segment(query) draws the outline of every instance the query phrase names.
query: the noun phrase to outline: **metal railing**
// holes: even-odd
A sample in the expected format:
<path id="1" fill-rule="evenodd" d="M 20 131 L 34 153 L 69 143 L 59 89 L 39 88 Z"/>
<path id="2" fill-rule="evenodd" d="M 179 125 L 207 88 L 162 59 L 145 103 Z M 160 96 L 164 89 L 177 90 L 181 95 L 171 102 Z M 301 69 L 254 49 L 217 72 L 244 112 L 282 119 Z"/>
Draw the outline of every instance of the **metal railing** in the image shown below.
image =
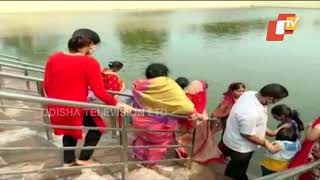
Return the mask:
<path id="1" fill-rule="evenodd" d="M 40 73 L 44 73 L 44 67 L 39 65 L 35 65 L 28 63 L 21 62 L 19 61 L 11 60 L 0 58 L 0 72 L 5 70 L 4 69 L 3 67 L 8 67 L 8 68 L 21 70 L 23 71 L 25 76 L 28 76 L 30 71 L 33 72 Z M 29 91 L 31 89 L 30 82 L 28 79 L 26 82 L 26 86 Z M 1 82 L 0 82 L 1 85 L 3 83 Z"/>
<path id="2" fill-rule="evenodd" d="M 43 83 L 44 79 L 42 78 L 30 76 L 20 75 L 11 73 L 3 72 L 0 71 L 0 77 L 10 78 L 23 80 L 30 81 L 28 82 L 32 81 L 36 82 L 38 87 L 41 88 L 42 88 Z M 118 92 L 114 91 L 107 91 L 110 93 L 115 95 L 119 95 L 123 96 L 132 97 L 132 95 Z M 1 62 L 0 64 L 1 66 Z"/>
<path id="3" fill-rule="evenodd" d="M 319 168 L 320 166 L 320 161 L 316 161 L 316 162 L 301 166 L 281 172 L 276 173 L 266 176 L 255 179 L 258 180 L 282 180 L 291 178 L 296 179 L 300 175 L 307 171 L 309 171 L 315 168 Z M 10 64 L 7 63 L 17 64 L 16 65 L 12 65 L 8 67 L 14 68 L 18 68 L 25 71 L 26 72 L 30 70 L 30 71 L 34 71 L 38 72 L 43 73 L 44 68 L 43 66 L 26 63 L 20 61 L 4 59 L 0 57 L 0 61 L 4 61 L 0 63 L 0 71 L 1 71 L 1 66 L 5 66 Z M 29 74 L 25 72 L 25 76 L 1 72 L 0 73 L 0 76 L 5 77 L 21 79 L 28 81 L 26 82 L 33 81 L 34 81 L 38 83 L 42 83 L 43 79 L 35 77 L 27 76 Z M 19 58 L 6 55 L 0 55 L 1 56 L 8 58 L 15 59 L 19 60 Z M 120 95 L 125 96 L 132 96 L 125 94 L 116 92 L 108 91 L 111 93 Z M 193 137 L 193 141 L 191 147 L 191 149 L 189 145 L 189 154 L 192 154 L 192 150 L 194 142 L 194 135 Z M 0 105 L 0 107 L 16 108 L 18 107 L 12 107 L 8 106 Z M 28 150 L 28 148 L 18 148 L 15 150 Z M 111 166 L 115 164 L 113 164 L 103 164 L 100 166 Z M 145 131 L 143 130 L 131 129 L 130 131 Z M 0 150 L 8 150 L 11 148 L 0 148 Z M 116 128 L 108 128 L 106 129 L 112 130 L 116 130 Z M 54 168 L 54 170 L 60 170 L 64 168 L 62 168 Z M 35 108 L 35 110 L 44 110 L 40 108 L 39 108 Z M 170 147 L 179 147 L 177 146 L 167 146 Z M 45 148 L 40 148 L 40 147 L 37 149 L 47 149 Z M 132 146 L 128 146 L 128 148 L 132 148 Z M 4 122 L 0 122 L 1 125 Z M 118 163 L 119 166 L 122 163 Z M 192 132 L 195 133 L 195 130 Z M 85 128 L 87 127 L 83 127 L 81 128 Z M 132 162 L 128 162 L 129 164 Z M 47 170 L 43 170 L 41 171 L 45 171 Z M 78 167 L 73 168 L 74 169 Z M 51 168 L 50 171 L 52 171 Z"/>
<path id="4" fill-rule="evenodd" d="M 86 167 L 58 168 L 42 169 L 27 171 L 20 171 L 0 172 L 0 175 L 21 174 L 28 173 L 41 172 L 63 170 L 80 169 L 84 168 L 103 167 L 115 165 L 122 165 L 122 179 L 126 179 L 128 174 L 128 165 L 131 164 L 152 163 L 163 162 L 188 161 L 188 168 L 191 168 L 192 157 L 194 144 L 194 137 L 196 130 L 195 125 L 192 131 L 192 137 L 193 139 L 192 144 L 185 146 L 181 145 L 159 146 L 128 146 L 128 132 L 140 131 L 163 132 L 184 132 L 182 131 L 155 130 L 139 129 L 128 129 L 128 123 L 126 118 L 122 118 L 123 122 L 122 128 L 110 128 L 88 127 L 63 126 L 59 125 L 51 125 L 48 123 L 31 123 L 27 121 L 12 121 L 4 120 L 0 121 L 1 126 L 23 126 L 36 127 L 51 128 L 78 129 L 102 129 L 115 131 L 120 131 L 121 136 L 120 145 L 118 146 L 88 147 L 84 147 L 84 149 L 96 149 L 115 148 L 121 148 L 121 162 L 117 163 L 103 164 Z M 155 161 L 129 161 L 128 158 L 129 149 L 134 148 L 164 148 L 164 147 L 168 148 L 185 147 L 189 148 L 188 158 L 182 159 L 170 159 Z M 12 93 L 0 91 L 0 98 L 7 99 L 24 101 L 29 102 L 33 102 L 43 104 L 52 104 L 75 107 L 95 109 L 114 110 L 118 111 L 119 109 L 117 107 L 105 105 L 72 101 L 63 100 L 41 97 L 20 94 L 16 93 Z M 12 150 L 16 151 L 21 150 L 55 150 L 78 149 L 83 149 L 78 147 L 65 147 L 61 148 L 47 147 L 3 147 L 5 148 L 0 148 L 0 150 Z M 156 112 L 145 110 L 138 109 L 134 109 L 132 113 L 146 114 L 151 115 L 168 116 L 180 119 L 189 119 L 188 116 L 179 115 L 167 113 Z M 209 121 L 217 121 L 212 119 Z M 191 133 L 186 131 L 183 133 Z M 196 121 L 193 122 L 196 124 Z"/>
<path id="5" fill-rule="evenodd" d="M 44 67 L 40 65 L 37 65 L 33 64 L 20 61 L 9 59 L 5 58 L 7 59 L 1 57 L 1 54 L 0 56 L 0 61 L 13 64 L 26 66 L 35 68 L 44 69 Z"/>
<path id="6" fill-rule="evenodd" d="M 299 175 L 300 175 L 306 172 L 320 167 L 320 162 L 318 159 L 318 161 L 300 166 L 280 172 L 271 174 L 270 175 L 258 178 L 255 180 L 283 180 L 291 178 L 294 179 L 298 179 Z"/>
<path id="7" fill-rule="evenodd" d="M 18 57 L 17 57 L 5 54 L 0 54 L 0 57 L 8 58 L 18 60 L 22 60 Z"/>
<path id="8" fill-rule="evenodd" d="M 29 67 L 27 66 L 14 64 L 3 62 L 1 62 L 0 65 L 4 67 L 14 68 L 16 69 L 20 69 L 26 71 L 31 71 L 35 72 L 44 73 L 44 69 L 37 68 L 33 67 Z"/>

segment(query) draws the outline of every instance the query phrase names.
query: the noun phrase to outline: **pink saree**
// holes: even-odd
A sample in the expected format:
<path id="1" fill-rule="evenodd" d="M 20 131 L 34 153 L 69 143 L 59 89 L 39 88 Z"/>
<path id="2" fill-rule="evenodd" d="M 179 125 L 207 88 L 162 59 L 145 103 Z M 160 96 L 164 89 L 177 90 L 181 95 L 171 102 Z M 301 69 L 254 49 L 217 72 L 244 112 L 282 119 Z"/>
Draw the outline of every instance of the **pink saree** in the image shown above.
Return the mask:
<path id="1" fill-rule="evenodd" d="M 159 77 L 151 79 L 135 81 L 133 86 L 134 106 L 137 108 L 156 111 L 186 115 L 191 115 L 194 111 L 193 105 L 179 86 L 172 80 L 166 77 Z M 163 116 L 147 115 L 137 115 L 132 116 L 133 122 L 133 126 L 138 129 L 159 130 L 168 130 L 173 131 L 176 129 L 177 119 Z M 141 131 L 136 133 L 136 137 L 133 143 L 133 146 L 145 146 L 149 145 L 156 146 L 163 146 L 170 145 L 174 139 L 174 132 L 143 132 Z M 132 152 L 134 157 L 143 161 L 149 161 L 152 165 L 155 164 L 151 162 L 163 159 L 167 151 L 167 148 L 143 148 L 135 147 Z"/>

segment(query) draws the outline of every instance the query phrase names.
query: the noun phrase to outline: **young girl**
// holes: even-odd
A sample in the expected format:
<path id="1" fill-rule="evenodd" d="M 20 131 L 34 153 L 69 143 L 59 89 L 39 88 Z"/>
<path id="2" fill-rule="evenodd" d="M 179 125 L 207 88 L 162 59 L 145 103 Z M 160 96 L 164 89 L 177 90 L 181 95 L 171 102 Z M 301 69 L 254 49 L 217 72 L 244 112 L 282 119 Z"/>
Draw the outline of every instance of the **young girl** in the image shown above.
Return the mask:
<path id="1" fill-rule="evenodd" d="M 300 149 L 301 147 L 300 143 L 298 139 L 298 136 L 295 129 L 291 127 L 291 128 L 286 127 L 279 130 L 276 136 L 276 140 L 272 144 L 268 141 L 266 141 L 266 147 L 271 150 L 267 153 L 267 158 L 261 161 L 261 167 L 263 176 L 288 169 L 288 164 L 289 166 L 290 161 L 296 154 Z"/>
<path id="2" fill-rule="evenodd" d="M 277 132 L 282 128 L 287 127 L 291 127 L 294 129 L 298 136 L 299 139 L 300 135 L 300 132 L 304 130 L 304 126 L 299 116 L 299 113 L 295 110 L 291 110 L 291 108 L 284 104 L 280 104 L 272 108 L 271 111 L 272 116 L 277 120 L 281 122 L 280 123 L 277 128 L 277 129 L 273 131 L 269 129 L 267 130 L 266 134 L 271 137 L 272 137 L 276 136 Z"/>
<path id="3" fill-rule="evenodd" d="M 107 91 L 112 91 L 119 92 L 124 91 L 125 87 L 125 85 L 123 81 L 122 81 L 117 73 L 118 72 L 122 69 L 123 65 L 121 62 L 117 61 L 111 61 L 113 62 L 109 62 L 108 67 L 110 68 L 104 68 L 102 72 L 102 78 L 104 86 L 104 89 Z M 91 90 L 89 90 L 88 99 L 89 102 L 93 102 L 94 101 L 98 99 L 94 96 L 94 95 Z M 118 120 L 119 127 L 123 126 L 122 125 L 122 118 L 119 113 L 117 118 Z M 110 118 L 109 120 L 113 125 L 111 126 L 115 127 L 116 125 L 114 120 L 113 122 Z M 123 100 L 122 98 L 118 99 L 118 96 L 116 95 L 112 95 L 118 100 Z"/>
<path id="4" fill-rule="evenodd" d="M 121 62 L 117 61 L 111 61 L 113 62 L 109 62 L 108 67 L 110 68 L 106 68 L 102 71 L 102 75 L 105 89 L 107 90 L 119 92 L 123 91 L 125 89 L 125 85 L 123 81 L 122 81 L 117 73 L 118 72 L 122 69 L 123 65 Z"/>
<path id="5" fill-rule="evenodd" d="M 231 109 L 234 104 L 239 97 L 245 92 L 246 86 L 241 82 L 236 82 L 230 84 L 227 91 L 224 93 L 223 94 L 224 96 L 222 100 L 216 109 L 212 112 L 211 117 L 220 119 L 222 123 L 222 133 L 221 140 L 219 144 L 219 148 L 225 157 L 226 155 L 227 157 L 225 145 L 223 143 L 222 139 L 226 125 L 226 121 L 229 115 Z"/>

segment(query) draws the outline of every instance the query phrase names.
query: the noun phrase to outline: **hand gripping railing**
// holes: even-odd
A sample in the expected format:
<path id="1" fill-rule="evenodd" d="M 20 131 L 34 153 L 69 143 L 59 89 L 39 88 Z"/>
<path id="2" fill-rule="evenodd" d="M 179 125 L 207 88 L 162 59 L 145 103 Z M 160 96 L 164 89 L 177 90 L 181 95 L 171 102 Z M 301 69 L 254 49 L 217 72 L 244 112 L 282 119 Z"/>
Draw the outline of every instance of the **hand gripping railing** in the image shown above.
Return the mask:
<path id="1" fill-rule="evenodd" d="M 127 179 L 128 171 L 128 165 L 131 164 L 152 163 L 161 162 L 188 161 L 188 168 L 191 168 L 192 157 L 194 144 L 194 139 L 196 130 L 196 126 L 192 129 L 192 136 L 193 140 L 191 145 L 184 146 L 180 145 L 160 146 L 128 146 L 128 140 L 127 133 L 131 131 L 141 131 L 164 132 L 179 132 L 188 133 L 183 131 L 154 130 L 138 129 L 128 129 L 127 124 L 126 118 L 122 118 L 123 120 L 123 124 L 122 128 L 102 128 L 108 130 L 116 130 L 121 132 L 121 146 L 112 146 L 90 147 L 84 147 L 83 149 L 116 148 L 121 148 L 121 163 L 114 163 L 95 165 L 87 167 L 58 168 L 40 169 L 38 170 L 20 171 L 0 172 L 0 175 L 20 174 L 29 173 L 54 171 L 65 170 L 79 169 L 86 168 L 103 167 L 117 165 L 122 165 L 122 179 Z M 129 149 L 134 148 L 159 148 L 163 147 L 172 148 L 181 147 L 185 147 L 189 148 L 188 158 L 182 159 L 168 159 L 156 161 L 148 162 L 150 161 L 129 161 L 128 158 Z M 12 93 L 0 91 L 0 98 L 17 100 L 31 102 L 35 102 L 43 104 L 53 104 L 67 106 L 96 109 L 119 110 L 117 107 L 105 105 L 71 101 L 26 95 L 16 93 Z M 1 126 L 7 125 L 16 126 L 26 126 L 33 127 L 54 128 L 77 129 L 102 129 L 97 127 L 78 127 L 70 126 L 52 125 L 44 123 L 33 123 L 26 121 L 18 121 L 0 121 Z M 61 148 L 45 147 L 2 147 L 0 150 L 16 150 L 14 151 L 22 150 L 58 150 L 75 149 L 75 147 L 65 147 Z M 143 110 L 138 109 L 134 109 L 132 113 L 146 114 L 151 115 L 167 116 L 174 117 L 180 119 L 189 119 L 189 117 L 187 116 Z M 215 119 L 211 119 L 208 121 L 216 121 Z M 193 125 L 196 125 L 196 121 L 195 120 Z M 82 149 L 82 148 L 77 147 L 77 149 Z"/>

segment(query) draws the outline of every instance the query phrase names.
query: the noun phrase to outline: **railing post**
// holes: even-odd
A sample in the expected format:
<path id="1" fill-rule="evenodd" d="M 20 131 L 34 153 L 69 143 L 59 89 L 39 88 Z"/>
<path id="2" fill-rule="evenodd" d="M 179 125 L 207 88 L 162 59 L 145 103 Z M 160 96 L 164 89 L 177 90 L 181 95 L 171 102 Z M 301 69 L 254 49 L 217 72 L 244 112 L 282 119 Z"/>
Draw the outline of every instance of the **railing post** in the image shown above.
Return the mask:
<path id="1" fill-rule="evenodd" d="M 112 128 L 119 128 L 117 121 L 118 119 L 117 120 L 118 116 L 110 116 L 111 124 Z M 112 131 L 112 138 L 113 138 L 117 137 L 118 133 L 118 131 Z"/>
<path id="2" fill-rule="evenodd" d="M 1 90 L 4 82 L 2 78 L 0 78 L 0 90 Z M 4 101 L 1 97 L 0 102 L 0 103 L 2 106 L 4 105 Z M 0 72 L 4 71 L 3 70 L 1 64 L 0 67 Z M 3 107 L 1 107 L 3 108 L 1 108 L 4 113 L 5 109 L 4 107 Z"/>
<path id="3" fill-rule="evenodd" d="M 50 124 L 49 113 L 48 115 L 47 109 L 45 105 L 41 104 L 41 106 L 43 110 L 42 109 L 43 122 L 46 124 Z M 37 81 L 36 84 L 37 84 L 37 88 L 39 95 L 42 95 L 40 96 L 45 97 L 45 94 L 43 88 L 43 82 Z M 46 132 L 47 138 L 49 141 L 53 141 L 52 129 L 48 129 L 47 127 Z"/>
<path id="4" fill-rule="evenodd" d="M 31 90 L 30 83 L 30 82 L 28 79 L 26 82 L 26 86 L 28 90 Z M 29 75 L 28 70 L 25 70 L 24 73 L 25 76 L 28 76 Z"/>
<path id="5" fill-rule="evenodd" d="M 128 128 L 127 120 L 127 116 L 122 116 L 122 130 L 120 134 L 121 142 L 120 142 L 122 146 L 122 152 L 121 159 L 123 163 L 122 170 L 121 175 L 122 173 L 122 180 L 127 180 L 128 178 L 128 145 L 127 126 Z"/>
<path id="6" fill-rule="evenodd" d="M 197 120 L 194 120 L 193 123 L 193 127 L 191 132 L 189 133 L 192 133 L 192 138 L 191 147 L 189 147 L 188 156 L 189 159 L 188 160 L 187 167 L 190 171 L 192 164 L 193 155 L 195 140 L 196 130 L 197 124 Z"/>

